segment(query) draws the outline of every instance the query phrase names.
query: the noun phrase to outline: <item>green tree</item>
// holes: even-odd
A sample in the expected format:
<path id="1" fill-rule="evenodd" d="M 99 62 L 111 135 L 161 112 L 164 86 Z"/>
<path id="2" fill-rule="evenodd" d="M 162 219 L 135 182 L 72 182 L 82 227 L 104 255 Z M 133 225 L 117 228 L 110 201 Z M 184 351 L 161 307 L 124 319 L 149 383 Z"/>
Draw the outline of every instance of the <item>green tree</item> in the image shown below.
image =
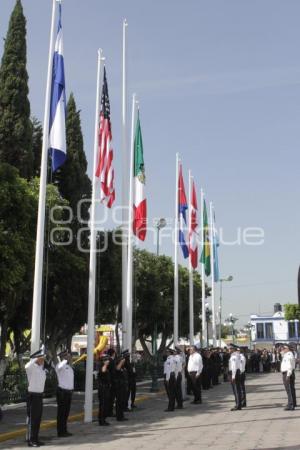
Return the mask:
<path id="1" fill-rule="evenodd" d="M 21 1 L 17 0 L 13 11 L 11 15 L 2 58 L 0 72 L 0 162 L 6 162 L 18 168 L 21 176 L 25 178 L 30 178 L 32 174 L 32 153 L 31 146 L 32 130 L 30 118 L 30 106 L 28 98 L 28 76 L 26 66 L 27 61 L 26 50 L 26 20 L 24 16 Z"/>
<path id="2" fill-rule="evenodd" d="M 77 210 L 77 206 L 81 200 L 87 200 L 87 202 L 83 202 L 80 211 L 81 218 L 88 221 L 91 193 L 91 182 L 87 174 L 87 162 L 84 150 L 83 136 L 81 127 L 80 110 L 77 110 L 74 95 L 71 94 L 68 101 L 67 108 L 66 133 L 67 139 L 67 158 L 65 163 L 54 175 L 54 180 L 57 184 L 60 192 L 63 198 L 67 199 L 73 211 L 75 219 L 75 228 L 79 228 Z"/>
<path id="3" fill-rule="evenodd" d="M 297 319 L 300 320 L 300 306 L 297 304 L 291 304 L 289 303 L 284 305 L 284 314 L 285 320 L 293 320 Z"/>
<path id="4" fill-rule="evenodd" d="M 0 261 L 0 321 L 1 331 L 0 354 L 0 365 L 4 360 L 5 352 L 10 323 L 14 316 L 16 311 L 20 305 L 23 293 L 27 287 L 28 275 L 32 266 L 34 247 L 34 237 L 32 231 L 35 227 L 36 202 L 33 196 L 27 181 L 19 176 L 17 169 L 5 163 L 0 165 L 0 178 L 1 182 L 0 195 L 0 252 L 1 256 Z"/>

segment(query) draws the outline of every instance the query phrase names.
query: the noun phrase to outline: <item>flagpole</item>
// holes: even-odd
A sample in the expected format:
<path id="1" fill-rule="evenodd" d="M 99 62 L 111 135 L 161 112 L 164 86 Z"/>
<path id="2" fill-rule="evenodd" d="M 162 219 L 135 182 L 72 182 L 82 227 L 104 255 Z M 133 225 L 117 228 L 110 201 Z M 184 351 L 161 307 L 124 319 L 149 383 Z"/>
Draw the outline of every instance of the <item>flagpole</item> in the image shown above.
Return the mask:
<path id="1" fill-rule="evenodd" d="M 215 276 L 214 271 L 214 254 L 213 223 L 213 205 L 211 201 L 210 204 L 210 242 L 211 264 L 211 287 L 212 309 L 212 329 L 213 345 L 215 348 L 216 344 L 216 323 L 215 304 L 215 284 L 214 280 Z"/>
<path id="2" fill-rule="evenodd" d="M 176 174 L 175 197 L 175 234 L 174 241 L 175 245 L 174 250 L 174 328 L 173 335 L 174 345 L 178 345 L 178 305 L 179 301 L 178 282 L 178 206 L 179 208 L 178 200 L 179 202 L 178 195 L 178 189 L 179 167 L 179 155 L 180 154 L 176 153 Z"/>
<path id="3" fill-rule="evenodd" d="M 191 253 L 190 251 L 189 260 L 189 326 L 190 344 L 194 346 L 194 301 L 193 280 L 193 271 L 191 257 Z M 191 171 L 189 169 L 189 226 L 190 240 L 191 238 L 191 233 L 193 232 L 192 227 L 192 204 L 191 206 L 192 198 L 192 182 L 193 178 L 191 174 Z"/>
<path id="4" fill-rule="evenodd" d="M 205 291 L 205 266 L 204 261 L 201 265 L 201 271 L 202 293 L 202 343 L 203 347 L 206 340 L 206 319 L 205 298 L 206 300 Z M 203 215 L 204 211 L 204 193 L 202 188 L 201 191 L 201 226 L 202 248 L 202 253 L 203 255 L 204 247 L 204 219 Z M 206 343 L 207 347 L 208 343 Z"/>
<path id="5" fill-rule="evenodd" d="M 129 204 L 128 235 L 128 252 L 127 269 L 126 292 L 126 314 L 127 318 L 126 333 L 127 338 L 126 341 L 126 345 L 131 354 L 132 348 L 132 298 L 133 264 L 133 230 L 132 226 L 133 218 L 133 175 L 134 153 L 134 139 L 135 135 L 136 113 L 136 94 L 133 94 L 132 101 L 132 112 L 131 135 L 130 160 L 129 181 Z"/>
<path id="6" fill-rule="evenodd" d="M 40 347 L 41 317 L 42 291 L 43 279 L 44 238 L 45 224 L 46 193 L 47 177 L 48 155 L 49 129 L 50 106 L 50 102 L 52 78 L 52 71 L 54 47 L 55 18 L 56 12 L 56 0 L 52 0 L 52 12 L 48 64 L 47 83 L 46 88 L 43 133 L 40 178 L 38 212 L 36 241 L 34 278 L 33 293 L 32 321 L 31 342 L 31 353 L 37 351 Z"/>
<path id="7" fill-rule="evenodd" d="M 127 81 L 126 62 L 127 46 L 126 31 L 128 24 L 126 19 L 123 20 L 123 43 L 122 66 L 122 348 L 125 349 L 126 345 L 126 292 L 127 270 L 127 241 L 126 237 L 127 227 L 127 220 L 128 216 L 127 211 L 127 195 L 128 185 L 127 187 L 128 179 L 128 166 L 127 143 Z"/>
<path id="8" fill-rule="evenodd" d="M 95 301 L 96 279 L 96 239 L 97 231 L 95 225 L 95 210 L 96 188 L 96 174 L 97 164 L 98 142 L 100 108 L 100 90 L 101 68 L 101 63 L 104 59 L 102 55 L 102 51 L 100 48 L 98 51 L 97 76 L 96 101 L 95 116 L 94 145 L 93 171 L 92 182 L 92 199 L 90 211 L 90 252 L 89 275 L 89 286 L 88 309 L 88 323 L 87 346 L 87 358 L 86 369 L 85 392 L 84 419 L 84 423 L 92 422 L 93 396 L 93 369 L 94 357 L 95 335 Z"/>

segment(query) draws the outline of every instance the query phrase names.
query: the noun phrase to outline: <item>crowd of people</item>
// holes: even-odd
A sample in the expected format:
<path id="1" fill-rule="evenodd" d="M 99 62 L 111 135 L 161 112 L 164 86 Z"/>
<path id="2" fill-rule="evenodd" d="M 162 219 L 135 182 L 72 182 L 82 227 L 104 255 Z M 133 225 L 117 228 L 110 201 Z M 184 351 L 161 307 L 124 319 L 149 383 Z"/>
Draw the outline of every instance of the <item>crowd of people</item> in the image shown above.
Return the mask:
<path id="1" fill-rule="evenodd" d="M 296 354 L 294 348 L 287 344 L 281 344 L 271 351 L 263 350 L 251 350 L 231 344 L 226 348 L 219 348 L 199 349 L 195 346 L 167 348 L 164 359 L 164 383 L 168 401 L 166 412 L 171 412 L 177 409 L 182 409 L 185 394 L 193 395 L 192 403 L 196 405 L 202 403 L 202 390 L 208 390 L 219 384 L 221 380 L 231 383 L 234 398 L 234 405 L 230 411 L 238 411 L 247 406 L 246 389 L 246 372 L 281 371 L 288 400 L 285 410 L 294 410 L 296 406 L 295 377 Z M 31 355 L 30 360 L 25 367 L 28 380 L 27 419 L 28 426 L 27 441 L 29 447 L 38 447 L 44 444 L 39 439 L 39 430 L 42 416 L 44 391 L 46 378 L 46 371 L 51 367 L 55 370 L 57 377 L 57 437 L 64 437 L 71 436 L 67 428 L 74 387 L 74 370 L 72 364 L 72 356 L 67 350 L 60 352 L 55 361 L 47 362 L 45 351 L 42 349 Z M 109 348 L 106 352 L 101 355 L 97 364 L 97 376 L 99 405 L 98 422 L 101 427 L 110 425 L 106 418 L 113 417 L 118 421 L 127 421 L 125 413 L 135 408 L 136 386 L 136 375 L 135 364 L 128 350 L 118 354 L 113 348 Z"/>

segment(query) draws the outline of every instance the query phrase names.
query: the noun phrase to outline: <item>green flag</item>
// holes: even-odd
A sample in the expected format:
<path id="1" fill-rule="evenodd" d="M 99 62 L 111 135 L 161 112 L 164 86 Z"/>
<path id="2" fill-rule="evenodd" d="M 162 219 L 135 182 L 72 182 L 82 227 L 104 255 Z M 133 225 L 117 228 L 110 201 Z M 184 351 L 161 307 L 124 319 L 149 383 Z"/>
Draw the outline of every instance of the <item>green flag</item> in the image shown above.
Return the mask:
<path id="1" fill-rule="evenodd" d="M 203 231 L 202 229 L 203 237 L 202 235 L 203 248 L 201 256 L 200 261 L 205 267 L 205 273 L 208 277 L 211 273 L 211 267 L 210 248 L 209 227 L 208 222 L 208 218 L 206 204 L 205 200 L 204 199 L 203 208 Z"/>

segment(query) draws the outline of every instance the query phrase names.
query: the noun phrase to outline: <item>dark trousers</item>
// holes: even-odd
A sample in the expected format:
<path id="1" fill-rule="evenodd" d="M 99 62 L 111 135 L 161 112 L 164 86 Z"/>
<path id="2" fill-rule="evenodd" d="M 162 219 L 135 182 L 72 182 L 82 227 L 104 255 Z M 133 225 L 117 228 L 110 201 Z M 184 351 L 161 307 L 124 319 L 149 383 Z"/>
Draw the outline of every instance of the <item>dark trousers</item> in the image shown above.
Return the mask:
<path id="1" fill-rule="evenodd" d="M 240 376 L 241 394 L 241 400 L 242 406 L 246 406 L 246 390 L 245 386 L 246 372 L 244 371 Z"/>
<path id="2" fill-rule="evenodd" d="M 176 379 L 175 390 L 175 396 L 178 408 L 182 408 L 183 404 L 182 391 L 182 374 L 180 373 L 179 372 Z"/>
<path id="3" fill-rule="evenodd" d="M 131 407 L 133 407 L 135 402 L 136 394 L 136 377 L 133 377 L 129 379 L 128 399 L 127 397 L 128 403 L 130 399 L 130 403 Z"/>
<path id="4" fill-rule="evenodd" d="M 58 435 L 63 434 L 67 432 L 67 423 L 70 411 L 72 398 L 72 391 L 70 390 L 66 390 L 59 387 L 58 386 L 56 395 L 57 397 L 57 431 Z"/>
<path id="5" fill-rule="evenodd" d="M 124 408 L 125 402 L 127 398 L 127 388 L 125 384 L 120 384 L 116 386 L 116 419 L 118 420 L 122 420 L 124 416 Z"/>
<path id="6" fill-rule="evenodd" d="M 33 393 L 28 392 L 27 399 L 27 423 L 28 427 L 27 434 L 27 440 L 36 444 L 38 441 L 39 432 L 42 415 L 43 407 L 43 394 Z"/>
<path id="7" fill-rule="evenodd" d="M 173 411 L 175 407 L 176 389 L 176 384 L 175 375 L 173 374 L 171 374 L 170 378 L 167 382 L 166 380 L 166 388 L 168 396 L 169 401 L 168 404 L 168 410 Z"/>
<path id="8" fill-rule="evenodd" d="M 198 372 L 189 372 L 189 376 L 191 381 L 192 390 L 194 395 L 194 401 L 201 402 L 201 375 L 197 377 L 196 374 Z"/>
<path id="9" fill-rule="evenodd" d="M 98 393 L 99 403 L 98 420 L 100 425 L 104 424 L 108 415 L 109 402 L 110 396 L 110 386 L 102 383 L 99 384 Z"/>
<path id="10" fill-rule="evenodd" d="M 290 408 L 294 408 L 296 405 L 296 401 L 295 382 L 295 376 L 294 371 L 290 377 L 287 377 L 287 372 L 284 372 L 282 373 L 283 377 L 283 383 L 285 387 L 287 393 L 288 399 L 288 407 Z"/>
<path id="11" fill-rule="evenodd" d="M 241 385 L 240 376 L 241 378 L 240 370 L 237 370 L 236 373 L 235 378 L 233 381 L 231 372 L 229 372 L 231 384 L 232 386 L 233 392 L 235 399 L 236 406 L 237 408 L 241 408 L 241 402 L 242 396 L 241 389 Z"/>
<path id="12" fill-rule="evenodd" d="M 113 409 L 116 396 L 116 390 L 114 385 L 112 385 L 109 390 L 108 410 L 108 416 L 113 416 Z"/>

